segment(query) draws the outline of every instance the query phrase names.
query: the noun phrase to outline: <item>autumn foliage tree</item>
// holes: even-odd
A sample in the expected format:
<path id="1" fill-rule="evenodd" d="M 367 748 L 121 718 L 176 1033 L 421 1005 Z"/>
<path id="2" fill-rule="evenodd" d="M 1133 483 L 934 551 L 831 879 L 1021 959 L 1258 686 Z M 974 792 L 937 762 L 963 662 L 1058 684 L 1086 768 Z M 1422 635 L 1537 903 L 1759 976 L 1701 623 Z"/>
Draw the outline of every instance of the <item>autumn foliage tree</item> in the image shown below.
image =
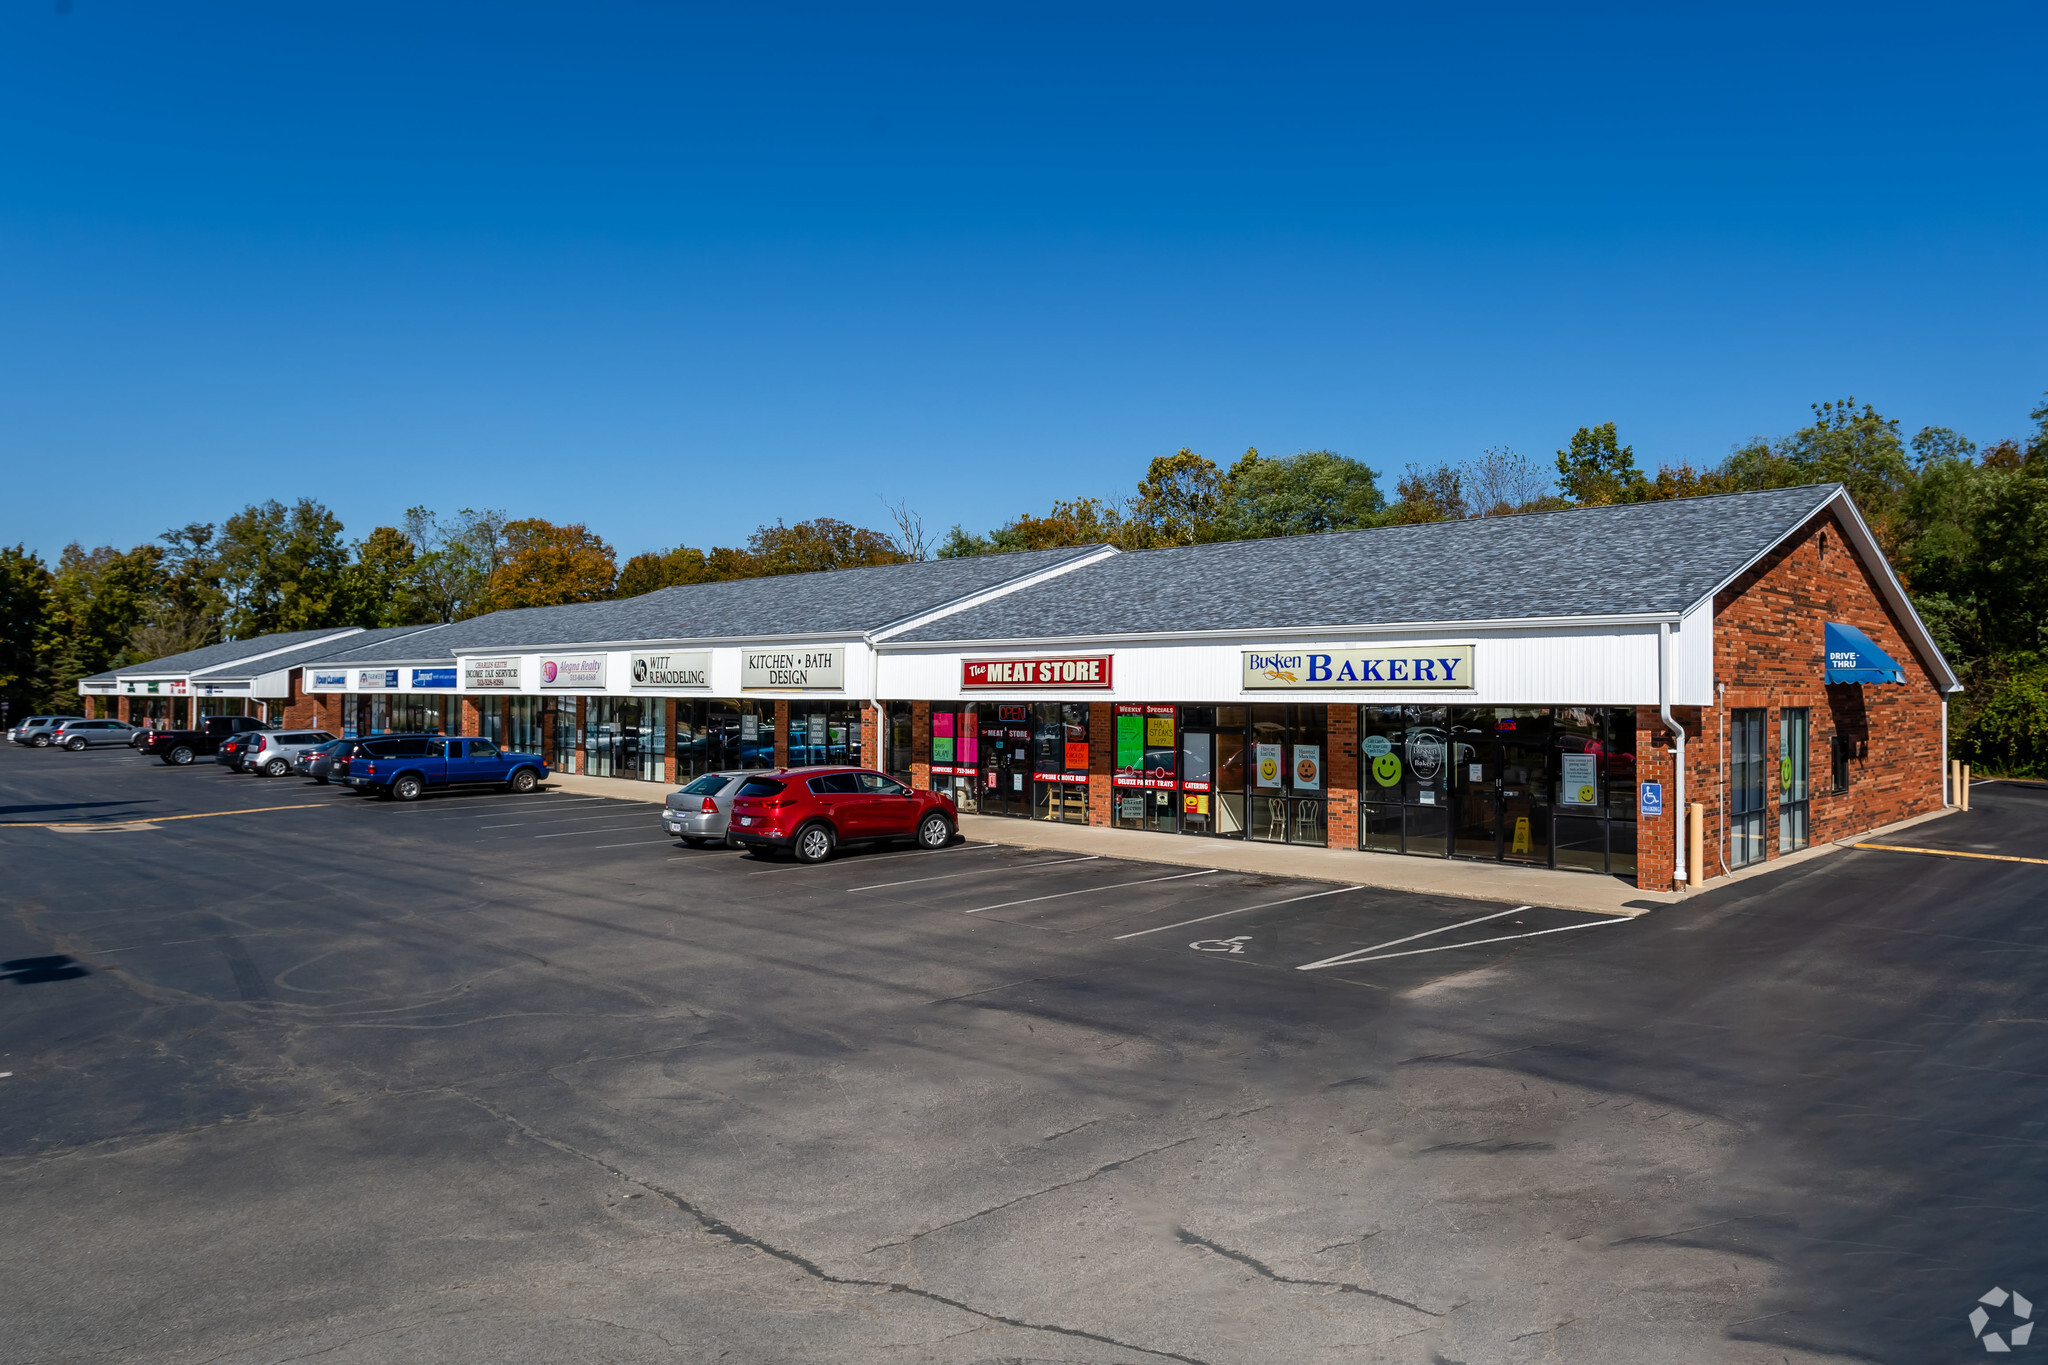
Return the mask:
<path id="1" fill-rule="evenodd" d="M 613 548 L 581 523 L 558 525 L 538 517 L 509 521 L 504 528 L 506 554 L 489 580 L 488 595 L 492 609 L 546 606 L 611 598 L 618 573 Z"/>

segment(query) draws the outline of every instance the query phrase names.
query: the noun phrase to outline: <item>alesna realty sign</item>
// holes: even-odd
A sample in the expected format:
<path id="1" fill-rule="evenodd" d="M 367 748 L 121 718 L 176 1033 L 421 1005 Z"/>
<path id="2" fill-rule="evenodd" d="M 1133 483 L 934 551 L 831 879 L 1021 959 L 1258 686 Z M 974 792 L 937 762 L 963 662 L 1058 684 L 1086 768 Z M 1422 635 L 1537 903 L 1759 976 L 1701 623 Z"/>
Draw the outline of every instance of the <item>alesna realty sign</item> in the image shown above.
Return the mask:
<path id="1" fill-rule="evenodd" d="M 1112 687 L 1112 655 L 991 660 L 963 660 L 962 688 L 966 690 L 1032 688 L 1086 689 L 1108 690 Z"/>

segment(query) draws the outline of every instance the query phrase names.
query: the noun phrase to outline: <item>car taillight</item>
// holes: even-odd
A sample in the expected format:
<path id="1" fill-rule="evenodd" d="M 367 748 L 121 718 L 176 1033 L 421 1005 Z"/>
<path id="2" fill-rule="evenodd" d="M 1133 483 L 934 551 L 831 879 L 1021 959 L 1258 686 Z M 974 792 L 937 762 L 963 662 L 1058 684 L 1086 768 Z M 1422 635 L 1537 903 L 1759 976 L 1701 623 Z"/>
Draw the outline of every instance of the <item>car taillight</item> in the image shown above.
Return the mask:
<path id="1" fill-rule="evenodd" d="M 374 763 L 370 763 L 365 765 L 363 770 L 365 774 L 374 775 L 376 768 Z"/>
<path id="2" fill-rule="evenodd" d="M 715 800 L 708 796 L 703 798 L 700 810 L 703 813 L 716 813 L 717 807 Z"/>

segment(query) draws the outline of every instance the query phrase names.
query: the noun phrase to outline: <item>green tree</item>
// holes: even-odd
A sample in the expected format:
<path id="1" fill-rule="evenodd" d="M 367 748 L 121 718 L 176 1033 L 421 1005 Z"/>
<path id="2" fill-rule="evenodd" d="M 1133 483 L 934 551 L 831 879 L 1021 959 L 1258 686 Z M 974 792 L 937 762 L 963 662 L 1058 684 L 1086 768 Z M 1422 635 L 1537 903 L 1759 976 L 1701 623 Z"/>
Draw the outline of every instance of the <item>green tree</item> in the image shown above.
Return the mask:
<path id="1" fill-rule="evenodd" d="M 1397 482 L 1397 502 L 1391 510 L 1391 524 L 1416 524 L 1463 519 L 1472 515 L 1464 490 L 1464 474 L 1458 466 L 1446 463 L 1425 471 L 1412 469 Z"/>
<path id="2" fill-rule="evenodd" d="M 1385 523 L 1388 511 L 1374 471 L 1361 462 L 1321 449 L 1282 458 L 1263 458 L 1254 447 L 1232 465 L 1227 477 L 1229 490 L 1223 517 L 1230 538 L 1251 539 L 1366 527 Z"/>
<path id="3" fill-rule="evenodd" d="M 78 667 L 80 677 L 133 661 L 127 649 L 136 628 L 156 610 L 163 599 L 162 549 L 148 544 L 125 552 L 106 545 L 88 552 L 75 542 L 64 548 L 52 579 L 49 616 L 46 627 L 53 642 L 63 640 L 69 667 Z"/>
<path id="4" fill-rule="evenodd" d="M 1138 485 L 1128 518 L 1121 529 L 1124 548 L 1143 548 L 1204 543 L 1224 538 L 1228 531 L 1224 515 L 1231 488 L 1224 474 L 1213 462 L 1183 446 L 1175 455 L 1153 458 Z"/>
<path id="5" fill-rule="evenodd" d="M 346 578 L 351 560 L 338 517 L 316 500 L 301 497 L 290 509 L 274 499 L 248 506 L 224 521 L 212 545 L 214 567 L 224 605 L 223 625 L 228 638 L 243 639 L 281 631 L 315 629 L 340 623 L 349 613 Z"/>
<path id="6" fill-rule="evenodd" d="M 52 576 L 40 557 L 19 544 L 0 548 L 0 698 L 6 701 L 9 715 L 15 719 L 30 713 L 41 701 L 48 684 L 44 668 L 47 621 L 50 613 Z"/>
<path id="7" fill-rule="evenodd" d="M 1615 422 L 1608 422 L 1595 427 L 1580 427 L 1570 439 L 1569 449 L 1556 452 L 1557 483 L 1567 501 L 1582 507 L 1644 501 L 1650 494 L 1649 482 L 1636 464 L 1633 449 L 1620 443 Z"/>
<path id="8" fill-rule="evenodd" d="M 615 593 L 620 598 L 632 597 L 669 587 L 711 581 L 712 573 L 703 551 L 686 546 L 678 546 L 671 550 L 642 553 L 631 557 L 619 572 Z"/>
<path id="9" fill-rule="evenodd" d="M 790 525 L 779 522 L 759 527 L 750 539 L 748 553 L 755 567 L 755 573 L 730 575 L 735 577 L 780 575 L 900 563 L 906 559 L 888 535 L 826 516 Z"/>
<path id="10" fill-rule="evenodd" d="M 414 590 L 414 572 L 418 555 L 410 538 L 398 528 L 380 525 L 355 544 L 342 579 L 335 624 L 374 628 L 428 623 L 432 618 Z"/>
<path id="11" fill-rule="evenodd" d="M 490 584 L 507 554 L 506 533 L 508 518 L 503 511 L 464 509 L 445 521 L 424 506 L 414 506 L 405 512 L 401 529 L 415 552 L 408 578 L 409 593 L 422 619 L 443 623 L 466 619 L 488 610 Z"/>

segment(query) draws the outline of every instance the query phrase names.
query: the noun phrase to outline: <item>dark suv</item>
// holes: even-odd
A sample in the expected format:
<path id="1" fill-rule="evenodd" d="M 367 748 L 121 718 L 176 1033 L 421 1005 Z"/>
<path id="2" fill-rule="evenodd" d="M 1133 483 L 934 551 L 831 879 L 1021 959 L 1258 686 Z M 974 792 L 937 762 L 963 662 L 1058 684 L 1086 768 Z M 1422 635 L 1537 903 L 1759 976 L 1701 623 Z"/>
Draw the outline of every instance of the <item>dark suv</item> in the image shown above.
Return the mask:
<path id="1" fill-rule="evenodd" d="M 727 839 L 757 857 L 772 857 L 786 848 L 802 863 L 819 863 L 830 857 L 837 846 L 911 839 L 926 849 L 944 848 L 953 839 L 958 813 L 952 799 L 935 792 L 917 790 L 879 772 L 855 768 L 819 767 L 756 773 L 745 780 L 734 797 Z"/>

